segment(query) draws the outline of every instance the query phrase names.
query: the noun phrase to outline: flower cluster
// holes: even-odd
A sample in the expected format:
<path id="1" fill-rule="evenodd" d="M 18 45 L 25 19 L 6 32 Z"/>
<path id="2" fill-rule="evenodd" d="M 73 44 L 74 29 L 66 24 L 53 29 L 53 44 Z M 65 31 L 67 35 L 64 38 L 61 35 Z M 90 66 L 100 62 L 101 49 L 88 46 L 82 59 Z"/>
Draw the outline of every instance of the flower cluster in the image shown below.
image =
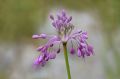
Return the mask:
<path id="1" fill-rule="evenodd" d="M 86 40 L 88 39 L 87 32 L 84 32 L 80 30 L 75 32 L 73 32 L 74 26 L 75 25 L 71 24 L 72 16 L 69 17 L 64 10 L 58 15 L 56 16 L 58 17 L 53 17 L 53 15 L 50 15 L 50 19 L 52 20 L 52 24 L 55 29 L 57 30 L 58 34 L 59 35 L 49 35 L 45 34 L 33 35 L 32 38 L 35 39 L 46 39 L 49 41 L 46 44 L 41 46 L 36 49 L 40 52 L 41 52 L 37 59 L 35 60 L 35 64 L 37 65 L 44 66 L 48 60 L 53 59 L 57 58 L 56 57 L 56 54 L 60 53 L 61 49 L 61 43 L 68 43 L 70 41 L 72 45 L 70 49 L 70 53 L 73 55 L 73 54 L 77 54 L 78 57 L 80 57 L 84 58 L 85 56 L 89 56 L 93 55 L 93 48 L 90 44 L 89 46 Z M 56 45 L 60 45 L 59 46 L 58 50 L 54 50 L 54 46 Z M 73 43 L 73 41 L 75 42 L 77 43 Z"/>

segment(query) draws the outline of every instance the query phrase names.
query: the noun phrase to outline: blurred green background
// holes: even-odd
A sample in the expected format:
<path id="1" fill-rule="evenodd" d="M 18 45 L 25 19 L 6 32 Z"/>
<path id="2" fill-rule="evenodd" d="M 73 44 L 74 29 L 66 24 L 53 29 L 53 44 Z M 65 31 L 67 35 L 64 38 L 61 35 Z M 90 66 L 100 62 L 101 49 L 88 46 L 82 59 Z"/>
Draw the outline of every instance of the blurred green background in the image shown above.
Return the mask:
<path id="1" fill-rule="evenodd" d="M 56 62 L 54 61 L 54 67 L 51 65 L 53 62 L 51 62 L 47 65 L 45 69 L 35 70 L 31 67 L 33 61 L 36 56 L 36 52 L 35 48 L 40 44 L 43 42 L 39 41 L 36 41 L 31 38 L 33 34 L 37 33 L 46 32 L 46 30 L 50 31 L 51 34 L 51 30 L 49 30 L 50 24 L 48 19 L 48 15 L 51 13 L 55 13 L 60 10 L 63 9 L 67 10 L 69 14 L 73 15 L 74 21 L 73 23 L 78 24 L 83 22 L 87 23 L 88 22 L 92 20 L 93 22 L 92 24 L 85 27 L 85 31 L 86 30 L 90 33 L 89 38 L 89 42 L 94 45 L 95 52 L 95 56 L 87 59 L 88 61 L 80 63 L 84 60 L 79 60 L 73 57 L 70 59 L 71 63 L 79 63 L 78 66 L 71 66 L 72 68 L 71 72 L 74 72 L 72 77 L 75 79 L 120 79 L 120 48 L 119 50 L 120 44 L 120 0 L 0 0 L 0 79 L 50 79 L 63 78 L 65 79 L 67 75 L 65 74 L 66 75 L 62 77 L 60 76 L 64 75 L 65 68 L 60 68 L 60 67 L 64 67 L 64 63 L 62 64 L 63 66 L 58 67 L 58 65 L 55 65 Z M 62 55 L 60 55 L 59 59 L 58 57 L 58 62 L 62 61 Z M 74 70 L 74 67 L 78 67 L 79 69 Z M 84 28 L 84 23 L 83 24 L 82 28 Z M 81 25 L 77 27 L 81 28 Z"/>

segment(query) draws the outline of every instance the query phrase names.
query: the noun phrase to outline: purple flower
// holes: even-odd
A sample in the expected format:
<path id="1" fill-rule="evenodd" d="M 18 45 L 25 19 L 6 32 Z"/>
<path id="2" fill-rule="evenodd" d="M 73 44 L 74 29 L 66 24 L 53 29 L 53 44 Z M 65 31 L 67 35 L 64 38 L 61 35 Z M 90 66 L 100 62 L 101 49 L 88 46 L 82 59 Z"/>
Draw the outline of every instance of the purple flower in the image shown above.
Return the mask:
<path id="1" fill-rule="evenodd" d="M 58 34 L 59 35 L 53 35 L 41 34 L 37 35 L 37 34 L 32 36 L 33 39 L 47 39 L 48 41 L 47 43 L 43 45 L 38 47 L 37 49 L 40 53 L 41 51 L 41 53 L 35 61 L 34 65 L 35 64 L 38 65 L 43 66 L 47 63 L 46 62 L 52 59 L 55 59 L 57 54 L 60 53 L 61 49 L 61 43 L 66 43 L 70 41 L 71 41 L 72 45 L 70 49 L 70 54 L 77 54 L 78 57 L 86 58 L 84 57 L 93 55 L 94 51 L 93 52 L 93 47 L 87 43 L 87 41 L 88 37 L 87 32 L 84 32 L 80 30 L 78 31 L 73 32 L 74 28 L 74 26 L 71 22 L 72 20 L 72 16 L 68 16 L 64 10 L 59 14 L 58 14 L 56 18 L 52 15 L 50 15 L 50 19 L 52 20 L 52 24 L 55 29 L 57 30 Z M 56 51 L 55 48 L 56 44 L 57 45 L 59 46 Z M 76 42 L 77 43 L 72 43 L 72 41 Z"/>

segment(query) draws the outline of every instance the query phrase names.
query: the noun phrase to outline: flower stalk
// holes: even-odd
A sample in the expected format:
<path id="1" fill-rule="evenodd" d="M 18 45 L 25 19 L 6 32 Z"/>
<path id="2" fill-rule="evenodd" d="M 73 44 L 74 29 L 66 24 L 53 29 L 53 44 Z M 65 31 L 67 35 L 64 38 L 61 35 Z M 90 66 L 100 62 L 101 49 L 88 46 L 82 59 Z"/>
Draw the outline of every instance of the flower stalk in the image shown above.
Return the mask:
<path id="1" fill-rule="evenodd" d="M 66 42 L 64 43 L 63 44 L 64 55 L 66 66 L 67 71 L 68 79 L 71 79 L 71 76 L 69 63 L 67 51 L 67 45 L 66 47 L 67 43 Z"/>

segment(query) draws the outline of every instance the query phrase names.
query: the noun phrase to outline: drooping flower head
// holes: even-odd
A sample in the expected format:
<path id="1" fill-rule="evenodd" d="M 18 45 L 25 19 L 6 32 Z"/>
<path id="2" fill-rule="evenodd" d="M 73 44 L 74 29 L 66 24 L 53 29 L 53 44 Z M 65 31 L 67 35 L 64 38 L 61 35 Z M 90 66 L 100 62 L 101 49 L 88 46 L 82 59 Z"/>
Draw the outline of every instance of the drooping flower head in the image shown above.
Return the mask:
<path id="1" fill-rule="evenodd" d="M 61 49 L 61 43 L 66 43 L 70 41 L 71 43 L 70 54 L 74 55 L 75 54 L 79 57 L 86 58 L 84 57 L 93 55 L 93 48 L 90 44 L 89 46 L 87 42 L 88 37 L 87 32 L 84 32 L 80 30 L 75 32 L 73 32 L 74 28 L 74 26 L 71 22 L 72 18 L 72 16 L 68 16 L 64 10 L 62 10 L 60 14 L 59 14 L 55 17 L 52 15 L 50 15 L 50 19 L 52 20 L 52 26 L 57 30 L 58 34 L 56 35 L 49 35 L 45 34 L 33 35 L 32 38 L 35 39 L 47 39 L 48 41 L 47 43 L 43 45 L 38 47 L 37 49 L 40 53 L 41 52 L 37 59 L 36 59 L 34 64 L 42 66 L 44 66 L 48 60 L 53 59 L 55 59 L 57 54 L 60 53 Z M 54 50 L 54 46 L 56 45 L 60 45 L 59 46 L 58 50 Z M 73 41 L 75 42 L 77 43 L 73 43 Z M 48 50 L 51 49 L 53 50 Z"/>

